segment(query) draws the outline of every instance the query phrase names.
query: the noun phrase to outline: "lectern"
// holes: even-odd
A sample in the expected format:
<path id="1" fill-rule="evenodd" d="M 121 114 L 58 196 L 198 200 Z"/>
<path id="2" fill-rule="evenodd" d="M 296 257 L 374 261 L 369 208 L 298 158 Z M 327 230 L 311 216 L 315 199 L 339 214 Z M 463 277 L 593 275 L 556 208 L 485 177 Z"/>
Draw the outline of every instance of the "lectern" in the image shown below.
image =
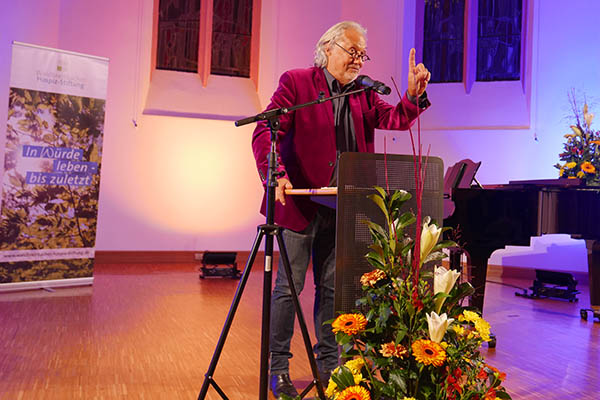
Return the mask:
<path id="1" fill-rule="evenodd" d="M 403 205 L 405 211 L 412 210 L 416 216 L 415 169 L 415 161 L 412 155 L 357 153 L 343 153 L 339 161 L 338 170 L 337 212 L 335 303 L 335 312 L 350 312 L 356 308 L 355 301 L 363 295 L 359 277 L 372 269 L 364 257 L 368 252 L 368 247 L 372 242 L 368 228 L 364 221 L 368 220 L 381 225 L 385 223 L 384 215 L 374 202 L 366 196 L 376 193 L 373 186 L 387 187 L 392 194 L 395 190 L 406 190 L 414 196 Z M 443 217 L 443 186 L 444 180 L 443 161 L 437 157 L 422 158 L 425 177 L 422 201 L 422 217 L 429 216 L 441 226 Z M 408 231 L 413 238 L 416 230 L 416 222 Z"/>

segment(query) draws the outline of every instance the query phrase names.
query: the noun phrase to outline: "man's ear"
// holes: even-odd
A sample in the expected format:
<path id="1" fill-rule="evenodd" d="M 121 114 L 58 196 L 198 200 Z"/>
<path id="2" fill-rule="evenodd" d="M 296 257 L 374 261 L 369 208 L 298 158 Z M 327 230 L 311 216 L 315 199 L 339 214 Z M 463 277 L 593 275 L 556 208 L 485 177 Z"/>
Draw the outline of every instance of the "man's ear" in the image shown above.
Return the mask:
<path id="1" fill-rule="evenodd" d="M 325 48 L 325 53 L 329 59 L 332 51 L 332 42 L 328 42 Z"/>

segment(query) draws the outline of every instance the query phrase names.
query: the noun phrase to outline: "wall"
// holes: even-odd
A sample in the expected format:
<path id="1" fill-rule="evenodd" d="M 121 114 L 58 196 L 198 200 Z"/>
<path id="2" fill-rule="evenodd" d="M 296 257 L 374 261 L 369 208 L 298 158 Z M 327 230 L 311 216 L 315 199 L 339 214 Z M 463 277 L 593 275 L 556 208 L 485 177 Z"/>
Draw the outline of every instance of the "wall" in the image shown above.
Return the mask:
<path id="1" fill-rule="evenodd" d="M 110 58 L 109 80 L 97 244 L 98 250 L 248 250 L 263 218 L 257 212 L 262 194 L 250 149 L 251 126 L 236 129 L 230 121 L 143 115 L 149 87 L 153 0 L 95 2 L 72 0 L 28 1 L 0 4 L 0 120 L 5 120 L 9 69 L 10 41 L 16 40 L 102 56 Z M 572 87 L 586 93 L 591 100 L 600 90 L 600 53 L 594 31 L 600 3 L 593 0 L 577 0 L 559 8 L 564 2 L 532 0 L 532 74 L 530 126 L 518 129 L 444 129 L 444 126 L 458 126 L 471 115 L 489 111 L 493 103 L 476 104 L 460 112 L 440 116 L 433 112 L 423 116 L 424 129 L 423 142 L 449 166 L 464 157 L 483 162 L 477 177 L 482 184 L 514 180 L 556 177 L 555 163 L 569 125 L 567 93 Z M 263 0 L 258 97 L 262 106 L 266 105 L 281 73 L 286 69 L 311 65 L 315 41 L 326 28 L 341 19 L 356 19 L 368 28 L 370 64 L 364 67 L 364 73 L 388 83 L 394 75 L 402 91 L 406 86 L 407 55 L 415 36 L 415 1 L 384 0 L 366 5 L 360 0 L 306 1 L 302 2 Z M 528 266 L 549 266 L 558 269 L 585 269 L 585 252 L 582 245 L 563 236 L 535 239 L 531 248 L 496 251 L 491 262 Z M 392 132 L 379 134 L 377 149 L 382 152 L 384 137 L 390 153 L 410 153 L 408 134 Z M 430 94 L 435 107 L 450 106 L 456 99 L 431 88 Z M 500 108 L 495 116 L 501 121 L 504 111 Z M 568 256 L 562 259 L 553 256 L 557 251 Z M 388 101 L 398 100 L 393 92 Z"/>

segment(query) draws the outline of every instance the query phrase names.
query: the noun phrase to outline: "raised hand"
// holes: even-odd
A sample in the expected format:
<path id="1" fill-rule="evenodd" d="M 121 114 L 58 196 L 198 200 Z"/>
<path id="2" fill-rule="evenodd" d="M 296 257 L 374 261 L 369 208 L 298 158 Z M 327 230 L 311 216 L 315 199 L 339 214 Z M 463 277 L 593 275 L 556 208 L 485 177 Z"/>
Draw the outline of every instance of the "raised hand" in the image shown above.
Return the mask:
<path id="1" fill-rule="evenodd" d="M 431 76 L 430 72 L 427 69 L 422 63 L 415 65 L 415 54 L 416 52 L 414 48 L 412 48 L 409 53 L 408 83 L 408 92 L 411 96 L 418 97 L 422 95 L 426 88 Z"/>

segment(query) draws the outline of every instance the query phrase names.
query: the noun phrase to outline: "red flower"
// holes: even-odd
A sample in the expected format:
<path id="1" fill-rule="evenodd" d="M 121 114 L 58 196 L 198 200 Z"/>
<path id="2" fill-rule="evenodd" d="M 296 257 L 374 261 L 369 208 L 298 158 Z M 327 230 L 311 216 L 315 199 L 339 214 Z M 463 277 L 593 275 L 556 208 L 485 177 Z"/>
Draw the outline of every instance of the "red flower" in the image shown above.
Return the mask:
<path id="1" fill-rule="evenodd" d="M 415 307 L 417 311 L 421 311 L 424 307 L 424 305 L 422 301 L 418 298 L 418 295 L 416 291 L 414 291 L 412 297 L 412 303 L 414 307 Z"/>
<path id="2" fill-rule="evenodd" d="M 482 368 L 479 372 L 477 376 L 478 379 L 483 380 L 487 379 L 488 375 L 484 368 Z"/>
<path id="3" fill-rule="evenodd" d="M 462 394 L 462 387 L 459 382 L 462 375 L 462 371 L 460 368 L 456 368 L 452 373 L 448 375 L 447 380 L 448 387 L 449 389 L 448 400 L 455 399 L 456 397 L 455 392 Z"/>
<path id="4" fill-rule="evenodd" d="M 493 400 L 497 398 L 496 396 L 496 392 L 494 388 L 492 386 L 487 392 L 485 395 L 484 400 Z"/>

